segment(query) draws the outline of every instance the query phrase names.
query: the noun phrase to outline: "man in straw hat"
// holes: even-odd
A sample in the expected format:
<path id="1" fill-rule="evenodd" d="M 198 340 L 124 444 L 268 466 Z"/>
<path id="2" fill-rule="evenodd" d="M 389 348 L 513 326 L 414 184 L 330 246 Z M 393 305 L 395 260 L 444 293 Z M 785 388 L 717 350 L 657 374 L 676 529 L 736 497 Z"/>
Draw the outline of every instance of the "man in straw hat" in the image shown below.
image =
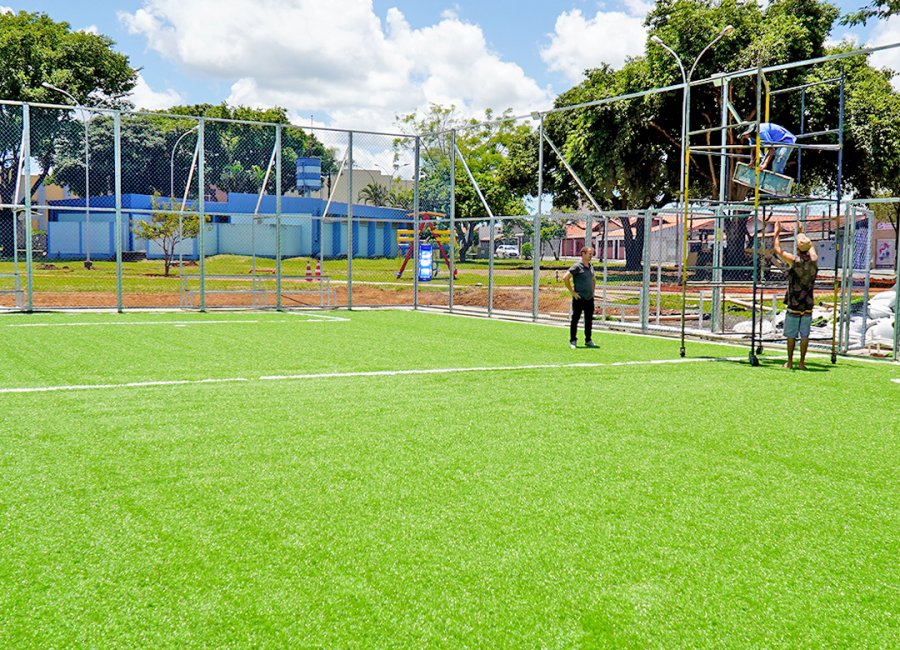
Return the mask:
<path id="1" fill-rule="evenodd" d="M 783 367 L 793 369 L 793 357 L 796 339 L 800 337 L 800 356 L 798 368 L 805 371 L 805 359 L 808 346 L 814 299 L 814 286 L 818 268 L 817 263 L 818 258 L 815 248 L 807 235 L 803 234 L 799 224 L 796 239 L 796 251 L 793 255 L 782 250 L 780 239 L 781 223 L 776 222 L 774 232 L 774 253 L 788 265 L 788 286 L 785 301 L 787 312 L 784 324 L 784 331 L 787 342 L 788 359 Z"/>

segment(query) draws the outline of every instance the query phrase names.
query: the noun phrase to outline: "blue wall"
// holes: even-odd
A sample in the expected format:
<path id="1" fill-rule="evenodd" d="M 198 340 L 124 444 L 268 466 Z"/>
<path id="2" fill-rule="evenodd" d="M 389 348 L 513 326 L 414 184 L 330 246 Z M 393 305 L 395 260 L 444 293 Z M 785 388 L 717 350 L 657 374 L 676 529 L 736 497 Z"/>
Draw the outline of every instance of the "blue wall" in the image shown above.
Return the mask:
<path id="1" fill-rule="evenodd" d="M 276 254 L 274 216 L 275 196 L 264 196 L 259 209 L 260 221 L 253 226 L 258 195 L 231 193 L 227 202 L 206 201 L 206 210 L 213 220 L 207 224 L 204 240 L 207 255 L 223 254 L 252 255 L 275 258 Z M 89 243 L 92 258 L 115 257 L 115 215 L 107 210 L 115 207 L 114 196 L 91 197 L 90 228 L 86 222 L 83 199 L 68 199 L 52 202 L 48 222 L 47 245 L 48 256 L 60 258 L 84 258 Z M 347 215 L 347 203 L 331 203 L 327 222 L 320 218 L 327 202 L 314 197 L 282 197 L 281 251 L 283 257 L 319 256 L 322 247 L 326 257 L 346 256 L 346 224 L 336 220 Z M 398 256 L 397 229 L 411 227 L 411 221 L 404 210 L 353 204 L 354 257 Z M 149 211 L 152 207 L 152 196 L 128 194 L 122 196 L 123 227 L 122 232 L 122 249 L 126 251 L 142 251 L 150 258 L 162 258 L 161 248 L 155 243 L 140 239 L 132 233 L 135 221 L 151 219 L 149 215 L 134 210 Z M 198 257 L 197 240 L 181 242 L 176 252 L 194 260 Z"/>

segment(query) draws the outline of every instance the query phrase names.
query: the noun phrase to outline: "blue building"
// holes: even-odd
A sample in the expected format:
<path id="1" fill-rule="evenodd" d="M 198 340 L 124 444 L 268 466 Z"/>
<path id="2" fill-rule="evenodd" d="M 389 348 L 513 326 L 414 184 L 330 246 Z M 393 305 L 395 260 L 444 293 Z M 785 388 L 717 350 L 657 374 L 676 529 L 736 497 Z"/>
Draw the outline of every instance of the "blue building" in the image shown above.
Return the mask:
<path id="1" fill-rule="evenodd" d="M 226 202 L 206 201 L 205 209 L 211 220 L 206 226 L 204 244 L 206 255 L 229 254 L 275 258 L 276 252 L 275 196 L 265 195 L 255 216 L 258 195 L 230 193 Z M 103 259 L 115 257 L 115 196 L 100 196 L 90 198 L 90 224 L 87 223 L 84 198 L 74 198 L 51 202 L 47 227 L 47 256 L 53 258 L 84 258 L 89 246 L 91 257 Z M 334 202 L 329 206 L 327 218 L 322 217 L 327 202 L 318 198 L 283 196 L 282 200 L 281 235 L 281 252 L 283 257 L 326 257 L 347 256 L 347 232 L 346 219 L 348 204 Z M 409 215 L 401 209 L 353 204 L 353 257 L 394 257 L 398 255 L 397 229 L 412 227 Z M 148 258 L 162 258 L 162 249 L 157 243 L 139 238 L 132 232 L 137 221 L 151 219 L 152 196 L 125 193 L 122 197 L 122 250 L 144 253 Z M 198 240 L 182 241 L 175 253 L 190 259 L 198 259 Z"/>

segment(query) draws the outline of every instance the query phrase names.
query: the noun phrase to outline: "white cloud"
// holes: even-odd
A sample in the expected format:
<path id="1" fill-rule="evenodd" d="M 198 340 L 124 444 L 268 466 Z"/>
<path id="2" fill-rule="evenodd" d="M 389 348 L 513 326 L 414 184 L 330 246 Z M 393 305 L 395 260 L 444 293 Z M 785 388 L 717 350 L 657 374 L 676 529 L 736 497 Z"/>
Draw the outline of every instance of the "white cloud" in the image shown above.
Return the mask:
<path id="1" fill-rule="evenodd" d="M 872 31 L 869 46 L 879 46 L 900 43 L 900 16 L 894 16 L 886 20 L 880 21 Z M 870 63 L 876 67 L 887 67 L 900 73 L 900 46 L 895 48 L 881 51 L 871 54 Z M 893 78 L 892 82 L 895 89 L 900 90 L 900 74 Z"/>
<path id="2" fill-rule="evenodd" d="M 643 18 L 653 9 L 654 2 L 646 2 L 643 0 L 624 0 L 624 4 L 628 8 L 630 15 Z"/>
<path id="3" fill-rule="evenodd" d="M 136 85 L 131 94 L 130 99 L 138 109 L 155 110 L 169 108 L 183 102 L 181 95 L 174 90 L 170 89 L 160 92 L 154 91 L 139 72 Z"/>
<path id="4" fill-rule="evenodd" d="M 142 8 L 133 13 L 118 14 L 132 33 L 145 35 L 149 47 L 194 74 L 233 81 L 228 103 L 258 106 L 282 105 L 301 117 L 312 112 L 329 115 L 331 125 L 385 129 L 392 127 L 395 115 L 425 108 L 431 103 L 453 103 L 471 115 L 490 107 L 501 110 L 510 107 L 522 112 L 550 105 L 551 93 L 530 79 L 518 65 L 504 61 L 488 48 L 481 27 L 460 20 L 453 12 L 445 12 L 437 24 L 413 30 L 399 9 L 390 9 L 383 22 L 373 13 L 371 0 L 219 0 L 211 12 L 207 0 L 146 0 Z"/>
<path id="5" fill-rule="evenodd" d="M 86 27 L 77 30 L 78 32 L 87 33 L 95 35 L 99 35 L 99 28 L 93 24 Z"/>
<path id="6" fill-rule="evenodd" d="M 557 18 L 550 45 L 542 49 L 541 56 L 550 70 L 562 72 L 573 83 L 580 81 L 585 70 L 606 63 L 618 68 L 624 64 L 626 57 L 638 55 L 643 51 L 646 39 L 646 30 L 643 25 L 643 17 L 646 13 L 646 5 L 636 0 L 627 3 L 632 13 L 612 12 L 597 12 L 593 19 L 588 19 L 577 9 L 563 13 Z"/>
<path id="7" fill-rule="evenodd" d="M 825 47 L 835 47 L 845 42 L 850 44 L 855 47 L 860 46 L 860 38 L 858 33 L 850 31 L 845 31 L 839 34 L 835 34 L 825 39 Z"/>
<path id="8" fill-rule="evenodd" d="M 8 6 L 0 6 L 0 13 L 10 13 L 8 14 L 14 13 L 14 12 L 12 8 Z"/>

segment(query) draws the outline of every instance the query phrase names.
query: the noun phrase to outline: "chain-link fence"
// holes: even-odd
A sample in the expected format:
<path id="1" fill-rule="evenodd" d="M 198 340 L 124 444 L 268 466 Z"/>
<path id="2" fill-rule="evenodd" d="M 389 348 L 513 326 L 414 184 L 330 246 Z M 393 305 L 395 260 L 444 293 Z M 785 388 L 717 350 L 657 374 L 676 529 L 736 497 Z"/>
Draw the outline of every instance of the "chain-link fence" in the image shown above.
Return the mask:
<path id="1" fill-rule="evenodd" d="M 842 352 L 896 350 L 895 304 L 897 264 L 895 205 L 800 200 L 754 204 L 747 201 L 679 203 L 676 196 L 662 209 L 616 209 L 644 199 L 607 193 L 602 180 L 645 165 L 640 156 L 617 161 L 595 151 L 605 143 L 582 143 L 571 133 L 586 122 L 610 120 L 656 98 L 625 99 L 612 113 L 605 104 L 469 125 L 465 128 L 417 136 L 93 108 L 0 103 L 0 135 L 6 156 L 0 194 L 0 309 L 98 308 L 275 309 L 406 306 L 529 319 L 568 319 L 571 302 L 563 278 L 585 245 L 593 251 L 598 283 L 595 301 L 597 324 L 641 331 L 714 335 L 766 344 L 780 340 L 786 273 L 773 253 L 773 225 L 781 223 L 784 247 L 790 249 L 800 226 L 813 238 L 820 255 L 814 337 Z M 577 172 L 600 165 L 589 184 Z M 666 177 L 652 180 L 660 193 L 674 181 Z"/>

